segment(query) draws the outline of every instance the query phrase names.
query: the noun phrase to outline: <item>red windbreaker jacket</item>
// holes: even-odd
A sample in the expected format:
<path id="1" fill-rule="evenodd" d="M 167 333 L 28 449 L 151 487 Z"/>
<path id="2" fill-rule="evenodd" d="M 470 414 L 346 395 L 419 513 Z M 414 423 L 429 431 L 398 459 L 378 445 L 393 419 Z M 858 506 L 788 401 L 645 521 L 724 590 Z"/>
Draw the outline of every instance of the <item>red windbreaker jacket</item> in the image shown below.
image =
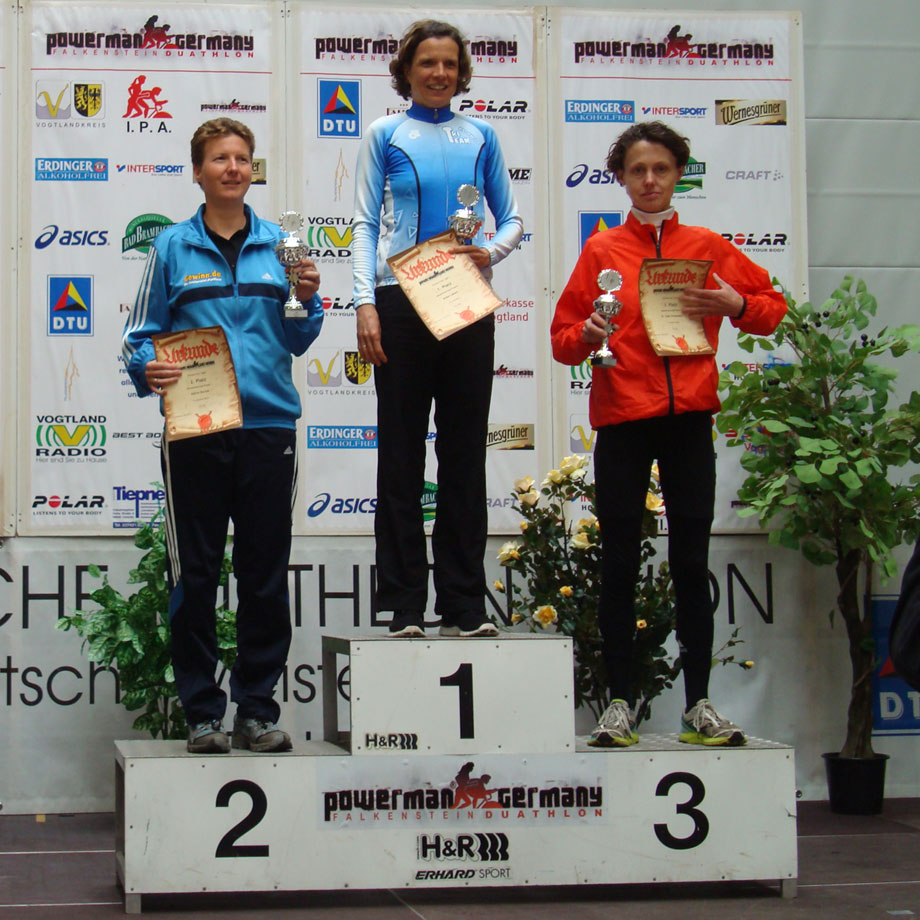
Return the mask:
<path id="1" fill-rule="evenodd" d="M 643 224 L 630 212 L 624 225 L 596 234 L 588 240 L 558 301 L 550 331 L 554 358 L 565 365 L 579 365 L 595 348 L 582 340 L 582 323 L 594 311 L 593 302 L 601 292 L 596 281 L 602 269 L 616 269 L 623 277 L 622 287 L 615 295 L 623 307 L 613 322 L 619 326 L 609 339 L 618 364 L 614 368 L 594 367 L 589 407 L 592 428 L 638 419 L 702 410 L 714 413 L 721 407 L 717 392 L 718 370 L 714 355 L 657 356 L 648 340 L 639 305 L 638 280 L 642 261 L 647 258 L 709 260 L 713 262 L 706 285 L 712 289 L 719 287 L 711 276 L 715 273 L 747 299 L 742 315 L 730 321 L 744 332 L 762 335 L 772 334 L 786 312 L 784 296 L 772 288 L 769 274 L 722 237 L 706 228 L 681 225 L 676 213 L 662 225 L 660 237 L 652 225 Z M 722 317 L 712 316 L 703 319 L 706 335 L 716 349 Z"/>

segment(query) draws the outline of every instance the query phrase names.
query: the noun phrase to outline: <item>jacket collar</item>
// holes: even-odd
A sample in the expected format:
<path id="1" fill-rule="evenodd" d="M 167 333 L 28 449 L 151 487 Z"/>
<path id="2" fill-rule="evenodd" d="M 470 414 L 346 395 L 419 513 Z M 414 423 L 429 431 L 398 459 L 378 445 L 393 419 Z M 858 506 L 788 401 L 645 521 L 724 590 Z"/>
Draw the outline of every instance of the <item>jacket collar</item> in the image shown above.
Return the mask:
<path id="1" fill-rule="evenodd" d="M 413 102 L 407 111 L 407 115 L 412 118 L 418 120 L 438 124 L 443 123 L 452 119 L 454 115 L 449 105 L 441 108 L 430 108 L 415 102 Z"/>
<path id="2" fill-rule="evenodd" d="M 260 219 L 248 205 L 244 204 L 244 209 L 246 213 L 250 229 L 248 241 L 263 243 L 268 242 L 275 243 L 276 235 L 272 232 L 271 225 Z M 205 207 L 203 203 L 190 221 L 190 231 L 187 238 L 202 245 L 210 245 L 210 239 L 206 230 L 203 217 Z"/>
<path id="3" fill-rule="evenodd" d="M 634 234 L 644 239 L 650 236 L 654 239 L 657 237 L 656 229 L 653 225 L 642 223 L 630 209 L 627 216 L 626 222 L 624 226 Z M 675 211 L 671 217 L 662 223 L 662 231 L 667 230 L 669 235 L 679 226 L 679 214 Z"/>

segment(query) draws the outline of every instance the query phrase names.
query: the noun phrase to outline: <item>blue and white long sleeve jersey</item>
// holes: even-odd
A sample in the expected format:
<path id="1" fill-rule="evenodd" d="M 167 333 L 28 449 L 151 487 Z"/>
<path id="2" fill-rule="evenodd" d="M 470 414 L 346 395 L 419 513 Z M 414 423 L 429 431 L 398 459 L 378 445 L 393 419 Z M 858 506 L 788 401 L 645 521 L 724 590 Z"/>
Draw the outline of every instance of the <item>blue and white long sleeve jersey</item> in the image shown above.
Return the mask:
<path id="1" fill-rule="evenodd" d="M 506 165 L 495 131 L 489 123 L 454 113 L 449 107 L 434 109 L 413 103 L 407 112 L 383 117 L 370 124 L 358 157 L 353 238 L 354 306 L 375 302 L 374 287 L 397 283 L 385 260 L 449 228 L 448 216 L 458 210 L 457 189 L 465 183 L 480 189 L 480 199 L 473 208 L 482 219 L 486 202 L 495 220 L 496 234 L 487 244 L 481 228 L 472 243 L 489 250 L 492 265 L 506 257 L 519 244 L 523 230 Z M 488 281 L 492 277 L 491 266 L 482 271 Z"/>
<path id="2" fill-rule="evenodd" d="M 164 228 L 151 243 L 137 298 L 124 329 L 122 356 L 139 396 L 151 394 L 145 378 L 146 363 L 156 358 L 151 337 L 159 333 L 219 325 L 225 332 L 233 358 L 241 399 L 244 428 L 280 427 L 293 429 L 301 413 L 301 401 L 292 379 L 292 355 L 302 355 L 318 335 L 323 319 L 322 301 L 317 293 L 306 306 L 307 318 L 284 320 L 284 304 L 290 287 L 273 250 L 282 236 L 278 225 L 261 219 L 246 205 L 250 230 L 237 259 L 235 279 L 227 262 L 205 230 L 202 206 L 193 218 Z"/>

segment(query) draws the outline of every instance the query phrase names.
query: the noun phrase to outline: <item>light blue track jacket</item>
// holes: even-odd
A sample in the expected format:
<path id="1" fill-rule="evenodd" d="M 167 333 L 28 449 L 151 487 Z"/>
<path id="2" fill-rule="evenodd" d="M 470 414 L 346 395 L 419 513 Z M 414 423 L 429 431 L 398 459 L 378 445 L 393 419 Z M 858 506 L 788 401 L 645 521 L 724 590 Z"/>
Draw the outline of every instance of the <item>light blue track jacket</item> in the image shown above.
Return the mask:
<path id="1" fill-rule="evenodd" d="M 524 230 L 496 133 L 489 123 L 454 113 L 449 107 L 433 109 L 413 103 L 407 112 L 378 118 L 370 125 L 360 150 L 357 168 L 353 242 L 354 306 L 375 302 L 374 286 L 397 283 L 385 259 L 450 228 L 447 218 L 461 207 L 455 195 L 462 184 L 474 185 L 480 192 L 480 199 L 473 209 L 482 217 L 486 202 L 496 221 L 496 234 L 487 244 L 481 228 L 472 244 L 489 249 L 492 265 L 506 257 L 519 243 Z M 488 281 L 492 277 L 491 267 L 482 271 Z"/>
<path id="2" fill-rule="evenodd" d="M 288 283 L 273 250 L 282 235 L 278 225 L 259 219 L 247 204 L 250 231 L 239 255 L 235 281 L 227 262 L 208 235 L 203 222 L 204 206 L 190 219 L 163 229 L 151 244 L 137 298 L 125 326 L 122 355 L 139 396 L 151 394 L 145 379 L 145 365 L 155 357 L 151 336 L 157 333 L 220 325 L 225 331 L 234 362 L 241 398 L 244 428 L 277 427 L 294 428 L 301 413 L 301 402 L 292 380 L 292 355 L 301 355 L 318 336 L 323 318 L 322 300 L 317 293 L 307 305 L 308 318 L 285 320 L 283 306 L 288 294 Z"/>

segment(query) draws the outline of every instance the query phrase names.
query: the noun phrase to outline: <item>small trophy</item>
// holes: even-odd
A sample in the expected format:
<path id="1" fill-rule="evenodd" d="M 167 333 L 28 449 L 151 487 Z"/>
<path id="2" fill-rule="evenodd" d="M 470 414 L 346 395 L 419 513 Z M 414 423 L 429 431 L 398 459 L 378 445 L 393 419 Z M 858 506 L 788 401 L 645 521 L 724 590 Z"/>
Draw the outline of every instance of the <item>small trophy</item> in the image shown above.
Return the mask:
<path id="1" fill-rule="evenodd" d="M 464 206 L 449 217 L 449 224 L 456 234 L 461 243 L 469 245 L 483 223 L 477 213 L 473 210 L 473 206 L 479 201 L 480 193 L 474 185 L 464 184 L 458 188 L 457 195 L 458 202 Z"/>
<path id="2" fill-rule="evenodd" d="M 297 278 L 292 267 L 308 255 L 308 247 L 296 234 L 303 226 L 303 217 L 296 211 L 287 211 L 281 214 L 279 222 L 281 228 L 287 235 L 279 241 L 275 248 L 276 257 L 284 269 L 289 283 L 289 296 L 284 305 L 284 314 L 286 319 L 293 318 L 304 318 L 308 315 L 304 306 L 296 296 L 296 288 Z"/>
<path id="3" fill-rule="evenodd" d="M 598 286 L 605 292 L 597 297 L 593 304 L 594 308 L 604 319 L 607 324 L 607 334 L 602 344 L 596 351 L 591 359 L 592 367 L 614 367 L 617 363 L 616 359 L 609 346 L 609 336 L 619 327 L 610 321 L 620 312 L 622 305 L 613 294 L 622 287 L 622 276 L 618 271 L 611 269 L 604 269 L 599 274 L 597 280 Z"/>

